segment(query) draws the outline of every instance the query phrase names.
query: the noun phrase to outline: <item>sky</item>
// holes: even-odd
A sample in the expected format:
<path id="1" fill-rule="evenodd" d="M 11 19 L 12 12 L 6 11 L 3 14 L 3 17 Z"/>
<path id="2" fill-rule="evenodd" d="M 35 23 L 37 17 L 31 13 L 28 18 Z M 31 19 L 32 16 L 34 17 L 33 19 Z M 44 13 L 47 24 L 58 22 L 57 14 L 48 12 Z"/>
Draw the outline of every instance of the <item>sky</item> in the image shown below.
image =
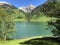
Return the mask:
<path id="1" fill-rule="evenodd" d="M 0 2 L 7 2 L 17 7 L 18 8 L 24 6 L 25 6 L 25 7 L 30 5 L 31 4 L 35 6 L 38 6 L 44 3 L 45 2 L 47 1 L 45 0 L 0 0 Z"/>

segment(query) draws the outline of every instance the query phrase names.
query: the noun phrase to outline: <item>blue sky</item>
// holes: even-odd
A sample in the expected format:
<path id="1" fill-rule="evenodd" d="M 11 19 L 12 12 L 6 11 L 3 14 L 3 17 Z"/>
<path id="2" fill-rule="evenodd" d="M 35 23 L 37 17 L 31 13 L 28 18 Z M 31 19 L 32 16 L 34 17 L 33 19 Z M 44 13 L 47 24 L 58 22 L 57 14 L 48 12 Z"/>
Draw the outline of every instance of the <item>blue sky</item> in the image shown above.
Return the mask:
<path id="1" fill-rule="evenodd" d="M 10 3 L 15 6 L 19 8 L 20 7 L 24 6 L 28 6 L 28 5 L 32 4 L 36 6 L 38 6 L 44 3 L 46 0 L 0 0 L 2 2 L 6 2 Z"/>

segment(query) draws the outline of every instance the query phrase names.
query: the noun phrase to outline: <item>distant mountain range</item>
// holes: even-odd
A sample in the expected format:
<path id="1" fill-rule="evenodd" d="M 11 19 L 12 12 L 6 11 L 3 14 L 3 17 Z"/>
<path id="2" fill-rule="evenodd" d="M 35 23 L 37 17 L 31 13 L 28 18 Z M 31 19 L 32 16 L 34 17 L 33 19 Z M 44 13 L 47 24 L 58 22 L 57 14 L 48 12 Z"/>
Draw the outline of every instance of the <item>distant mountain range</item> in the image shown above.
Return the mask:
<path id="1" fill-rule="evenodd" d="M 18 9 L 18 8 L 11 4 L 7 2 L 0 2 L 0 8 L 4 8 L 9 10 L 10 9 Z M 30 5 L 26 7 L 24 6 L 20 7 L 19 10 L 22 10 L 24 12 L 30 12 L 36 8 L 34 5 L 30 4 Z"/>
<path id="2" fill-rule="evenodd" d="M 42 12 L 40 11 L 44 9 L 42 8 L 46 8 L 44 6 L 48 4 L 48 2 L 56 1 L 60 1 L 60 0 L 47 0 L 45 3 L 37 7 L 31 4 L 28 6 L 27 7 L 23 6 L 18 9 L 18 8 L 11 4 L 6 2 L 0 2 L 0 8 L 5 8 L 3 9 L 10 11 L 8 10 L 13 11 L 15 8 L 15 13 L 16 13 L 21 16 L 22 14 L 28 12 L 32 12 L 33 15 L 33 12 L 35 16 L 36 15 L 38 14 L 39 16 L 39 12 Z M 20 11 L 17 11 L 18 10 Z M 10 13 L 10 12 L 9 11 L 9 13 Z M 18 14 L 19 13 L 21 14 Z"/>

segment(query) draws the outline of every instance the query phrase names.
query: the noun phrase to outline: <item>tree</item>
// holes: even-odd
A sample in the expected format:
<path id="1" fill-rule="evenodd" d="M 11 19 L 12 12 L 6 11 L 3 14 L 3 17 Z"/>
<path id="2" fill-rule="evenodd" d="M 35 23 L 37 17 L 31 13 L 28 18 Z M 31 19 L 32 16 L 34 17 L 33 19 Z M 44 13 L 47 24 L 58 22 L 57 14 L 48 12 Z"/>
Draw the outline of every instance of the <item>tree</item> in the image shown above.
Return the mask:
<path id="1" fill-rule="evenodd" d="M 49 26 L 54 26 L 55 27 L 52 31 L 53 35 L 56 36 L 60 36 L 60 18 L 56 20 L 56 22 L 51 21 L 49 22 L 48 23 Z"/>
<path id="2" fill-rule="evenodd" d="M 15 32 L 15 25 L 14 18 L 15 20 L 14 13 L 13 12 L 15 11 L 7 10 L 3 9 L 5 8 L 0 8 L 0 29 L 1 35 L 0 33 L 1 36 L 0 37 L 4 39 L 5 41 L 8 37 L 9 39 L 9 35 L 13 35 L 11 33 Z M 9 12 L 9 13 L 8 14 L 8 12 Z"/>
<path id="3" fill-rule="evenodd" d="M 30 22 L 31 17 L 30 13 L 31 14 L 30 12 L 26 12 L 25 15 L 27 21 Z"/>

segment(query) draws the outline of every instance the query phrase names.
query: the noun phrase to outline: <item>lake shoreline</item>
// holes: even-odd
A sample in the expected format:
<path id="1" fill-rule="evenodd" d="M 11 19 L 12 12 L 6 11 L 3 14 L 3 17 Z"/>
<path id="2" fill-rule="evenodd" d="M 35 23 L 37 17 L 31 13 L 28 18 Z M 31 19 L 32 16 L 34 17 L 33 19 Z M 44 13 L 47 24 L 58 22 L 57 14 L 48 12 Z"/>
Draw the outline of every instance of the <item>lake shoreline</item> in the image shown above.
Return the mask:
<path id="1" fill-rule="evenodd" d="M 30 19 L 30 22 L 46 22 L 52 19 L 50 17 L 42 16 L 36 19 L 32 19 L 34 18 Z M 15 21 L 19 21 L 28 22 L 27 19 L 15 19 Z M 53 19 L 54 19 L 54 18 L 53 17 Z"/>

